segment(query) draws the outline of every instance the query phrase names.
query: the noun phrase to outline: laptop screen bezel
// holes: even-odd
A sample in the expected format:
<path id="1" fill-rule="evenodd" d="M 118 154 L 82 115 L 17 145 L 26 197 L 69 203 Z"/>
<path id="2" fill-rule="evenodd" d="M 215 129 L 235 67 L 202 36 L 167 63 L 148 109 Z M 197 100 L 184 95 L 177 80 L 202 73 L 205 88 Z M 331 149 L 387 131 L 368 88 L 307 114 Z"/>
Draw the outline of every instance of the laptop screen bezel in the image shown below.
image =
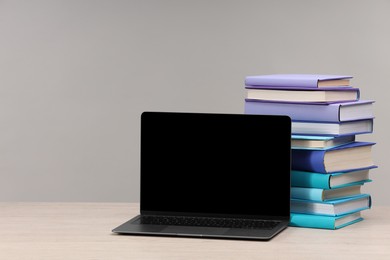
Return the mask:
<path id="1" fill-rule="evenodd" d="M 146 158 L 142 158 L 142 153 L 143 133 L 148 125 L 149 115 L 162 117 L 172 115 L 178 115 L 182 116 L 191 115 L 198 115 L 205 116 L 212 115 L 216 116 L 241 117 L 255 117 L 259 120 L 266 118 L 272 118 L 276 120 L 280 120 L 280 125 L 286 128 L 283 130 L 285 135 L 291 137 L 291 121 L 290 117 L 282 115 L 259 115 L 239 114 L 217 113 L 204 113 L 182 112 L 172 112 L 150 111 L 144 111 L 141 116 L 141 164 L 140 205 L 140 215 L 160 215 L 183 216 L 224 217 L 238 218 L 269 219 L 277 219 L 283 221 L 288 221 L 290 218 L 290 197 L 286 198 L 285 205 L 282 206 L 286 208 L 284 215 L 268 215 L 236 214 L 197 212 L 169 211 L 148 209 L 144 207 L 142 192 L 143 181 L 142 174 L 145 174 L 142 166 Z M 289 172 L 291 169 L 291 140 L 289 137 L 289 142 L 286 141 L 284 149 L 289 150 L 289 158 L 284 158 L 284 164 L 289 166 Z M 284 185 L 290 187 L 291 184 L 289 174 L 284 181 Z M 154 131 L 158 131 L 158 129 L 154 129 Z"/>

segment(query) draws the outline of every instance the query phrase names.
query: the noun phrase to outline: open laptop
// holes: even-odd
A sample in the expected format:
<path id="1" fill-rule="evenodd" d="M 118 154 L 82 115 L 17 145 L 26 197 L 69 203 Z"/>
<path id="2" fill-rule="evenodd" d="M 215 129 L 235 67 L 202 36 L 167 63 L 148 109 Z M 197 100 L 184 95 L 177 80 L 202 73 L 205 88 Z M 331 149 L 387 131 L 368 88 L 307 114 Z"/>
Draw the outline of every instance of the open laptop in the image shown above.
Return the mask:
<path id="1" fill-rule="evenodd" d="M 141 157 L 140 214 L 112 230 L 115 234 L 176 236 L 263 240 L 269 240 L 287 227 L 290 219 L 291 122 L 289 116 L 209 113 L 163 112 L 148 111 L 141 114 Z"/>

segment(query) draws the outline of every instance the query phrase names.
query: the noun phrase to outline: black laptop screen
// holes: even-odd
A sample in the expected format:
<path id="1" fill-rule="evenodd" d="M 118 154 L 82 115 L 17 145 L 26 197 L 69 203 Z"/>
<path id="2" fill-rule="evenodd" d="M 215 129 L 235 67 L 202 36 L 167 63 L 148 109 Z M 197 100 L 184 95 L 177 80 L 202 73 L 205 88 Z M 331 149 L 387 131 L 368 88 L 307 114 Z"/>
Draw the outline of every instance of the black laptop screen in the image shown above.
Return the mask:
<path id="1" fill-rule="evenodd" d="M 141 118 L 141 212 L 170 213 L 194 213 L 200 215 L 235 215 L 258 216 L 289 216 L 290 211 L 291 122 L 289 117 L 285 116 L 204 113 L 144 112 Z"/>

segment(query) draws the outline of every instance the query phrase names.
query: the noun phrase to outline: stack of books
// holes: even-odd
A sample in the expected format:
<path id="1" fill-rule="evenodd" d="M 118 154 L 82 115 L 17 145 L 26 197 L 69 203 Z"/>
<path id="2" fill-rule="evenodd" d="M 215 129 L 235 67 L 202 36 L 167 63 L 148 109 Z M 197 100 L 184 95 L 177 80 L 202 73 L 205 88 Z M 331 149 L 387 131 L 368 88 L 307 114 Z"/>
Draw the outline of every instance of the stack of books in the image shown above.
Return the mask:
<path id="1" fill-rule="evenodd" d="M 292 160 L 291 183 L 291 226 L 301 227 L 331 229 L 338 229 L 363 220 L 361 211 L 371 209 L 371 195 L 362 192 L 362 186 L 371 181 L 369 174 L 372 169 L 377 168 L 372 159 L 372 148 L 376 143 L 370 142 L 357 141 L 356 135 L 372 133 L 374 116 L 373 106 L 374 100 L 361 100 L 359 88 L 351 86 L 352 76 L 343 75 L 285 74 L 249 76 L 245 79 L 246 96 L 245 101 L 245 114 L 257 114 L 288 115 L 292 120 Z"/>

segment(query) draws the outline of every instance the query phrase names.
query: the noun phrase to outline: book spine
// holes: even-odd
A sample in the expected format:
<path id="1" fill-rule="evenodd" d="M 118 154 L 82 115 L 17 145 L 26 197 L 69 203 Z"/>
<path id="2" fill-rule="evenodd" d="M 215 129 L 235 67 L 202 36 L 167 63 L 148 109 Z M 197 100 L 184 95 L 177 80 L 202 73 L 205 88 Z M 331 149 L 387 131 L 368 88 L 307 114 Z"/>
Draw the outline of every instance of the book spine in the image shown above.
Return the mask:
<path id="1" fill-rule="evenodd" d="M 325 170 L 324 160 L 325 150 L 312 150 L 296 149 L 292 149 L 292 170 L 306 171 L 310 172 L 327 173 L 326 168 Z"/>
<path id="2" fill-rule="evenodd" d="M 315 104 L 295 103 L 273 102 L 268 102 L 257 100 L 245 99 L 245 113 L 250 114 L 267 114 L 286 115 L 290 116 L 292 120 L 297 121 L 329 122 L 340 122 L 339 114 L 340 104 Z"/>
<path id="3" fill-rule="evenodd" d="M 341 228 L 358 222 L 363 220 L 362 216 L 354 220 L 343 224 L 339 226 L 335 225 L 336 221 L 339 217 L 324 216 L 318 215 L 303 214 L 295 213 L 291 213 L 290 224 L 290 226 L 297 227 L 315 228 L 324 229 L 332 229 L 332 230 Z"/>
<path id="4" fill-rule="evenodd" d="M 312 172 L 296 171 L 292 170 L 291 173 L 291 186 L 298 187 L 318 188 L 319 189 L 330 189 L 330 181 L 331 175 L 329 174 L 318 173 Z"/>
<path id="5" fill-rule="evenodd" d="M 319 228 L 324 229 L 335 229 L 335 222 L 336 218 L 334 217 L 317 215 L 303 214 L 295 213 L 291 213 L 290 224 L 290 226 L 297 227 Z"/>
<path id="6" fill-rule="evenodd" d="M 279 79 L 271 78 L 259 78 L 255 76 L 251 77 L 252 76 L 249 76 L 245 78 L 245 85 L 252 86 L 276 87 L 291 87 L 312 88 L 318 88 L 318 79 L 312 78 L 307 78 L 303 79 L 303 78 L 298 79 L 298 78 L 294 79 L 290 78 L 277 78 Z"/>
<path id="7" fill-rule="evenodd" d="M 291 187 L 291 198 L 294 199 L 300 199 L 314 201 L 323 201 L 323 189 L 312 188 L 300 187 Z"/>

